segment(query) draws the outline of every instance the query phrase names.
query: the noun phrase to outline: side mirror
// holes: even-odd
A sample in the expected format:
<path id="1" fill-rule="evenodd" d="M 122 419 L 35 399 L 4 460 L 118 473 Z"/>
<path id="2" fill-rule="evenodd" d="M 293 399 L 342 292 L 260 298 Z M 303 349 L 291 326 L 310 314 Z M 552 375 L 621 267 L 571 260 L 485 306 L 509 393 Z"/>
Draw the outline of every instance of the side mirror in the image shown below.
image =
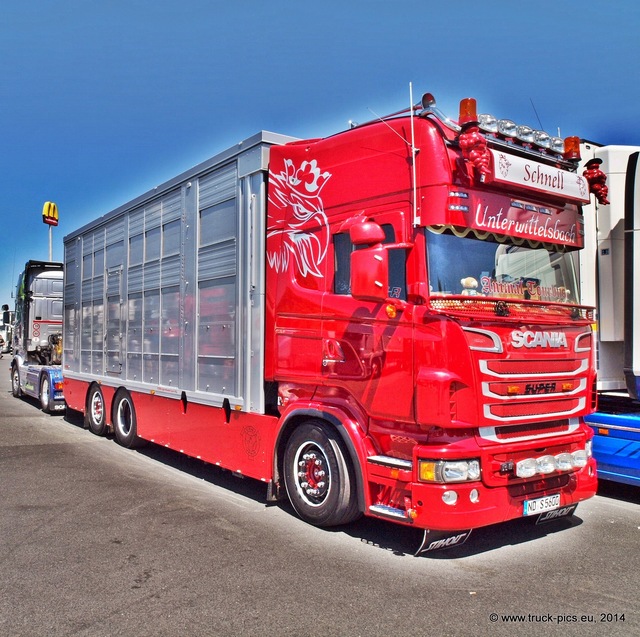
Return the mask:
<path id="1" fill-rule="evenodd" d="M 389 295 L 389 275 L 388 252 L 381 244 L 371 247 L 351 252 L 351 293 L 354 298 L 365 301 L 385 302 Z"/>

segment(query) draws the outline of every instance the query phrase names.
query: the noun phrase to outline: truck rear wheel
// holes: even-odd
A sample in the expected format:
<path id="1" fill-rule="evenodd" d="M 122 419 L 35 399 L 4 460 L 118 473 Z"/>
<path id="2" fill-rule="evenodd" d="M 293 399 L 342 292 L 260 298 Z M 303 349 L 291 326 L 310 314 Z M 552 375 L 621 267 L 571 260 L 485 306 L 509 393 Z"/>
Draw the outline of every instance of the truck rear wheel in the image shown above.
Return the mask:
<path id="1" fill-rule="evenodd" d="M 284 480 L 289 500 L 300 517 L 304 520 L 317 526 L 335 526 L 348 523 L 359 517 L 354 472 L 342 443 L 336 432 L 320 420 L 310 420 L 297 428 L 288 440 L 284 457 Z"/>
<path id="2" fill-rule="evenodd" d="M 128 391 L 124 389 L 119 389 L 114 398 L 113 419 L 114 432 L 116 440 L 121 446 L 128 448 L 134 448 L 140 446 L 142 441 L 137 435 L 137 422 L 135 410 L 131 397 Z"/>
<path id="3" fill-rule="evenodd" d="M 17 398 L 22 397 L 22 391 L 20 385 L 20 378 L 18 366 L 15 363 L 12 367 L 11 377 L 12 381 L 12 395 Z"/>
<path id="4" fill-rule="evenodd" d="M 45 373 L 41 376 L 40 383 L 40 388 L 39 395 L 41 407 L 43 412 L 47 413 L 51 413 L 51 386 L 49 376 Z"/>
<path id="5" fill-rule="evenodd" d="M 97 384 L 91 387 L 88 395 L 86 412 L 85 413 L 85 424 L 94 435 L 103 436 L 106 432 L 107 428 L 105 414 L 105 404 L 103 395 L 101 389 Z"/>

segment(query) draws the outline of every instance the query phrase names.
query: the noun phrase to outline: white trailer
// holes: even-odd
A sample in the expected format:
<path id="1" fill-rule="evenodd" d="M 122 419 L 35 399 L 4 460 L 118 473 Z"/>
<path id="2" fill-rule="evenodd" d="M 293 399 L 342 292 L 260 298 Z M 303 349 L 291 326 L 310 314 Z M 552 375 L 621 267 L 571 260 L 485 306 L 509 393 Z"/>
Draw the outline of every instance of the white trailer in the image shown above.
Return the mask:
<path id="1" fill-rule="evenodd" d="M 580 263 L 582 303 L 597 307 L 598 411 L 586 419 L 595 430 L 594 454 L 598 462 L 599 478 L 631 484 L 640 485 L 640 293 L 636 283 L 640 280 L 640 175 L 638 171 L 640 147 L 612 145 L 604 146 L 584 140 L 580 149 L 585 168 L 590 161 L 606 175 L 607 198 L 609 203 L 600 203 L 594 196 L 590 205 L 584 207 L 585 249 L 574 254 Z"/>

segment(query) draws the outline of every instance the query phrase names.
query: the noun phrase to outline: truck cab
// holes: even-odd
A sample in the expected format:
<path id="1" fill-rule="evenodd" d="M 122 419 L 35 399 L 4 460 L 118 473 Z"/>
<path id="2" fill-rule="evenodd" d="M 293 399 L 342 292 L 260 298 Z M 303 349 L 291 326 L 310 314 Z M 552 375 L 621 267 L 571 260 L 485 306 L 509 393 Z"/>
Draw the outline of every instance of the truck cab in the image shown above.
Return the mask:
<path id="1" fill-rule="evenodd" d="M 19 277 L 16 290 L 15 321 L 12 340 L 13 354 L 11 365 L 12 393 L 16 397 L 27 395 L 38 399 L 44 412 L 61 411 L 65 408 L 61 367 L 62 347 L 62 325 L 63 265 L 60 263 L 29 260 Z"/>

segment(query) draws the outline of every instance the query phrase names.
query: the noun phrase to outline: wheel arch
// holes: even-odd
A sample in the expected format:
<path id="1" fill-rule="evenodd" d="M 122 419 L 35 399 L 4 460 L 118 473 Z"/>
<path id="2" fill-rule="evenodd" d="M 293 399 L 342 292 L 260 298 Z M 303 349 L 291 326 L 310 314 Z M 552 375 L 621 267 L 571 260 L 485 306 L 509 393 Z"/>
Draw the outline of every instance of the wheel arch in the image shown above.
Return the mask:
<path id="1" fill-rule="evenodd" d="M 294 410 L 283 417 L 276 441 L 275 446 L 273 474 L 274 482 L 281 486 L 282 482 L 285 450 L 288 441 L 293 432 L 299 425 L 312 419 L 319 420 L 325 423 L 337 433 L 344 445 L 352 465 L 356 483 L 355 487 L 357 496 L 358 507 L 363 513 L 366 509 L 365 487 L 363 465 L 367 454 L 365 449 L 366 443 L 360 432 L 360 425 L 346 414 L 337 410 L 319 409 L 311 407 L 302 407 Z"/>

